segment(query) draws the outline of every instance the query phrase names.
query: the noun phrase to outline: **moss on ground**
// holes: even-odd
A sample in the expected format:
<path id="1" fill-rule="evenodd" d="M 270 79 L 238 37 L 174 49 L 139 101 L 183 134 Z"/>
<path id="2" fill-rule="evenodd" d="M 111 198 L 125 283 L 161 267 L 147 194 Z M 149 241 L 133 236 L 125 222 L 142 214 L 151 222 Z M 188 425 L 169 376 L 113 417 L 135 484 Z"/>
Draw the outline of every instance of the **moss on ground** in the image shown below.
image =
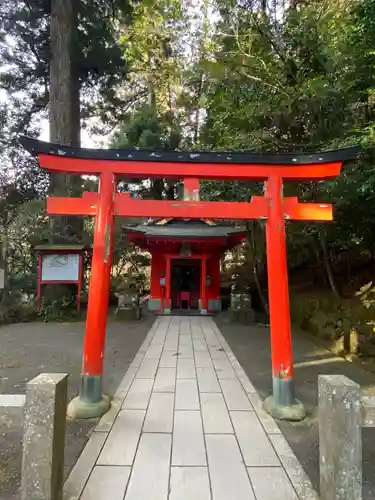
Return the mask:
<path id="1" fill-rule="evenodd" d="M 310 292 L 291 293 L 291 314 L 292 322 L 306 331 L 329 342 L 333 350 L 338 353 L 357 354 L 361 356 L 375 357 L 375 335 L 372 322 L 374 321 L 375 313 L 373 308 L 366 308 L 357 298 L 347 299 L 340 299 L 332 293 L 325 291 L 308 291 Z"/>

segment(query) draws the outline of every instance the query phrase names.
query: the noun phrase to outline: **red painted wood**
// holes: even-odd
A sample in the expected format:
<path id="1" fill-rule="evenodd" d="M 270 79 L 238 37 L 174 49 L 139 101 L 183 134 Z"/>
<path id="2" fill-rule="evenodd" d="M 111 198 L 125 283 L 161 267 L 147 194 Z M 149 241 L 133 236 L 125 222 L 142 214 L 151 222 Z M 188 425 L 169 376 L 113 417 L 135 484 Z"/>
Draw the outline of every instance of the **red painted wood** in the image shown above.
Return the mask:
<path id="1" fill-rule="evenodd" d="M 84 215 L 95 216 L 97 212 L 97 208 L 96 204 L 99 202 L 99 197 L 97 193 L 92 193 L 96 195 L 95 202 L 91 202 L 90 199 L 82 198 L 54 197 L 47 197 L 47 214 L 76 215 Z"/>
<path id="2" fill-rule="evenodd" d="M 329 221 L 333 220 L 333 209 L 331 204 L 299 202 L 297 197 L 288 197 L 284 199 L 284 216 L 286 219 L 299 220 L 322 221 Z"/>
<path id="3" fill-rule="evenodd" d="M 211 284 L 207 288 L 207 300 L 215 300 L 220 299 L 220 254 L 217 253 L 212 255 L 210 259 L 207 262 L 207 273 L 211 278 Z"/>
<path id="4" fill-rule="evenodd" d="M 41 296 L 42 276 L 42 256 L 40 253 L 38 256 L 38 261 L 37 288 L 37 311 L 39 311 L 41 306 Z"/>
<path id="5" fill-rule="evenodd" d="M 204 253 L 204 255 L 202 255 L 201 274 L 201 307 L 203 310 L 207 310 L 207 296 L 206 289 L 207 269 L 207 257 Z"/>
<path id="6" fill-rule="evenodd" d="M 83 282 L 83 255 L 82 251 L 72 250 L 66 249 L 60 251 L 56 250 L 39 250 L 38 256 L 37 271 L 37 299 L 36 301 L 37 311 L 39 311 L 41 306 L 42 292 L 42 285 L 67 284 L 76 284 L 78 289 L 77 294 L 77 312 L 80 312 L 81 296 L 80 298 Z M 79 271 L 78 280 L 43 280 L 42 277 L 43 255 L 51 255 L 58 254 L 62 255 L 69 254 L 76 254 L 79 253 Z"/>
<path id="7" fill-rule="evenodd" d="M 150 294 L 151 298 L 159 299 L 164 302 L 165 296 L 165 291 L 166 287 L 160 285 L 160 278 L 166 276 L 166 264 L 165 249 L 160 244 L 159 248 L 152 248 L 151 273 L 151 285 Z M 215 253 L 207 257 L 207 275 L 210 275 L 211 279 L 211 284 L 206 287 L 206 295 L 207 301 L 220 299 L 220 253 L 218 253 L 218 248 L 216 247 Z M 182 260 L 186 261 L 193 260 L 202 260 L 203 256 L 202 254 L 194 254 L 190 256 L 182 256 L 179 254 L 169 254 L 170 260 Z M 170 289 L 170 297 L 172 293 Z"/>
<path id="8" fill-rule="evenodd" d="M 90 376 L 101 375 L 103 370 L 106 325 L 108 308 L 110 285 L 110 278 L 112 263 L 112 253 L 114 222 L 113 209 L 115 182 L 115 178 L 112 173 L 108 172 L 101 175 L 100 184 L 100 197 L 98 201 L 94 234 L 94 246 L 92 262 L 91 277 L 89 287 L 89 297 L 84 346 L 83 373 Z"/>
<path id="9" fill-rule="evenodd" d="M 160 279 L 165 277 L 165 260 L 163 255 L 160 251 L 152 250 L 151 267 L 151 288 L 150 290 L 151 298 L 160 299 L 161 297 L 161 290 L 162 288 L 160 284 Z"/>
<path id="10" fill-rule="evenodd" d="M 182 218 L 199 219 L 203 218 L 245 220 L 266 218 L 268 211 L 268 200 L 261 196 L 254 196 L 250 202 L 203 202 L 177 201 L 145 200 L 134 200 L 127 194 L 115 194 L 115 212 L 118 216 L 147 217 L 151 214 L 157 218 Z M 99 198 L 97 193 L 84 193 L 82 198 L 49 197 L 47 201 L 47 213 L 63 215 L 95 215 Z M 284 201 L 284 212 L 286 218 L 296 220 L 329 221 L 333 219 L 332 204 L 300 202 L 294 197 L 286 197 Z"/>
<path id="11" fill-rule="evenodd" d="M 116 194 L 115 199 L 115 215 L 134 217 L 149 217 L 151 213 L 154 218 L 182 218 L 199 219 L 203 218 L 218 219 L 255 219 L 267 216 L 267 201 L 262 197 L 256 197 L 255 201 L 250 203 L 234 202 L 199 202 L 183 201 L 143 200 L 131 199 L 128 194 Z M 49 197 L 47 201 L 47 212 L 50 214 L 73 215 L 95 215 L 96 211 L 96 205 L 99 199 L 97 193 L 90 193 L 90 196 L 85 196 L 81 198 Z"/>
<path id="12" fill-rule="evenodd" d="M 171 260 L 200 260 L 204 257 L 202 255 L 198 254 L 186 255 L 182 255 L 178 253 L 174 254 L 175 253 L 172 253 L 168 255 Z"/>
<path id="13" fill-rule="evenodd" d="M 162 287 L 161 290 L 161 297 L 160 308 L 160 312 L 163 312 L 165 308 L 165 287 Z"/>
<path id="14" fill-rule="evenodd" d="M 41 283 L 42 285 L 59 284 L 74 284 L 78 285 L 79 281 L 80 280 L 42 280 Z"/>
<path id="15" fill-rule="evenodd" d="M 280 175 L 286 179 L 297 180 L 326 179 L 338 176 L 343 162 L 324 163 L 326 164 L 292 165 L 237 164 L 203 163 L 184 163 L 162 162 L 101 160 L 96 160 L 39 154 L 40 166 L 50 171 L 61 171 L 79 174 L 99 174 L 103 172 L 110 172 L 137 178 L 160 178 L 160 172 L 164 178 L 176 179 L 187 178 L 223 180 L 266 180 L 269 176 Z"/>
<path id="16" fill-rule="evenodd" d="M 187 301 L 188 305 L 188 309 L 190 310 L 191 306 L 191 293 L 188 291 L 180 291 L 178 300 L 179 302 L 179 307 L 181 307 L 182 300 L 183 301 Z"/>
<path id="17" fill-rule="evenodd" d="M 77 300 L 77 312 L 80 313 L 81 305 L 81 294 L 83 278 L 83 256 L 84 255 L 80 254 L 79 259 L 79 279 L 78 283 Z"/>
<path id="18" fill-rule="evenodd" d="M 53 255 L 60 254 L 58 255 L 73 254 L 79 254 L 83 252 L 83 250 L 79 250 L 65 249 L 59 251 L 59 250 L 47 250 L 42 249 L 44 250 L 38 250 L 38 254 L 45 255 Z"/>
<path id="19" fill-rule="evenodd" d="M 171 307 L 171 257 L 168 253 L 168 255 L 166 255 L 166 273 L 165 277 L 166 281 L 165 288 L 165 309 L 170 309 Z"/>
<path id="20" fill-rule="evenodd" d="M 180 218 L 199 219 L 203 218 L 214 219 L 255 219 L 267 216 L 267 201 L 262 196 L 249 203 L 237 202 L 203 202 L 187 201 L 145 200 L 131 199 L 128 194 L 116 194 L 115 207 L 116 215 L 138 217 L 147 217 L 151 215 L 156 218 Z"/>
<path id="21" fill-rule="evenodd" d="M 267 262 L 268 275 L 269 295 L 271 342 L 272 366 L 274 377 L 285 379 L 292 378 L 293 374 L 292 348 L 289 306 L 289 299 L 285 226 L 283 208 L 282 187 L 282 179 L 279 177 L 271 177 L 267 183 L 267 195 L 270 200 L 270 208 L 266 228 Z"/>

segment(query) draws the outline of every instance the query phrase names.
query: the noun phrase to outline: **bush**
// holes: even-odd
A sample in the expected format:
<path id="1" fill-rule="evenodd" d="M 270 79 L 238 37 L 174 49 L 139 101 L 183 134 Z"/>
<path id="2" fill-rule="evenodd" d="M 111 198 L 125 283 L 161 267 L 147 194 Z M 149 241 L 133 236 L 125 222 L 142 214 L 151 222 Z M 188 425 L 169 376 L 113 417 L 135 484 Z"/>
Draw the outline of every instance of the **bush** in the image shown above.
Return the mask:
<path id="1" fill-rule="evenodd" d="M 76 309 L 76 300 L 69 296 L 61 299 L 47 302 L 43 301 L 38 315 L 41 320 L 45 322 L 52 321 L 73 320 L 77 320 L 81 318 L 81 314 L 78 313 Z"/>
<path id="2" fill-rule="evenodd" d="M 6 297 L 2 302 L 0 306 L 0 325 L 3 324 L 34 321 L 38 319 L 38 313 L 36 309 L 36 304 L 34 299 L 28 299 L 26 302 L 24 297 L 19 293 L 13 292 Z"/>
<path id="3" fill-rule="evenodd" d="M 0 325 L 36 321 L 41 320 L 45 322 L 52 321 L 77 320 L 83 317 L 76 310 L 76 301 L 70 297 L 65 297 L 59 300 L 49 301 L 43 301 L 38 313 L 35 297 L 29 297 L 17 292 L 12 291 L 2 302 L 0 306 Z"/>

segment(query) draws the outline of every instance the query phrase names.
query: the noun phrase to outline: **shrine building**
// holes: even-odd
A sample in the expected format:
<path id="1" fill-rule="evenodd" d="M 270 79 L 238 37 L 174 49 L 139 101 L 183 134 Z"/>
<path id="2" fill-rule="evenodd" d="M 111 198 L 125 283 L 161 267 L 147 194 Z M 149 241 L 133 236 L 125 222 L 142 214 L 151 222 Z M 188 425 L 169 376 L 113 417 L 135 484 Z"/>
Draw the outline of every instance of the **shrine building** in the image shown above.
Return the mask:
<path id="1" fill-rule="evenodd" d="M 151 278 L 150 297 L 148 303 L 149 310 L 158 313 L 169 313 L 173 311 L 183 310 L 200 311 L 201 314 L 214 313 L 221 310 L 220 284 L 220 260 L 225 252 L 238 245 L 246 238 L 246 231 L 229 226 L 218 225 L 212 221 L 207 219 L 196 220 L 168 218 L 160 220 L 154 220 L 147 224 L 124 228 L 130 242 L 141 249 L 148 251 L 151 255 Z M 185 179 L 184 184 L 184 200 L 199 201 L 199 182 Z"/>
<path id="2" fill-rule="evenodd" d="M 143 250 L 147 250 L 151 255 L 151 281 L 150 298 L 148 303 L 150 311 L 168 313 L 174 310 L 199 310 L 202 314 L 213 313 L 221 310 L 220 284 L 220 260 L 223 254 L 243 241 L 246 233 L 242 230 L 227 226 L 217 225 L 208 220 L 201 220 L 195 221 L 189 220 L 167 219 L 148 224 L 124 228 L 130 241 Z"/>

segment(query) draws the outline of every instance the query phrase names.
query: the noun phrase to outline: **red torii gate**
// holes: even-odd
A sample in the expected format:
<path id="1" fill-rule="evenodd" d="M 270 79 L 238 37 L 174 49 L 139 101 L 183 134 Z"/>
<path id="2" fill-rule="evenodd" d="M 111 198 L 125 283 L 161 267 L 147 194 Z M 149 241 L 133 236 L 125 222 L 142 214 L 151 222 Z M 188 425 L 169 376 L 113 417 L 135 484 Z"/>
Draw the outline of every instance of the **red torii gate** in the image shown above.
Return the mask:
<path id="1" fill-rule="evenodd" d="M 266 232 L 273 384 L 273 394 L 265 402 L 266 409 L 275 417 L 296 420 L 304 419 L 305 413 L 304 406 L 295 399 L 293 385 L 293 370 L 285 230 L 285 219 L 323 221 L 332 220 L 332 206 L 328 204 L 312 203 L 299 203 L 296 197 L 283 197 L 283 181 L 319 180 L 333 178 L 339 175 L 343 162 L 355 158 L 359 148 L 353 147 L 321 153 L 305 154 L 262 155 L 245 152 L 185 153 L 186 152 L 131 150 L 98 150 L 69 147 L 22 137 L 21 142 L 28 151 L 39 158 L 40 166 L 52 172 L 63 172 L 80 175 L 99 175 L 100 180 L 98 193 L 84 193 L 81 198 L 52 197 L 47 199 L 47 210 L 48 214 L 71 215 L 90 215 L 96 217 L 93 247 L 93 255 L 81 380 L 79 395 L 70 405 L 70 413 L 80 417 L 100 416 L 109 409 L 109 399 L 102 394 L 102 378 L 112 258 L 114 216 L 196 219 L 267 219 Z M 189 186 L 197 186 L 200 179 L 221 180 L 264 181 L 265 196 L 253 196 L 250 202 L 208 202 L 196 201 L 193 197 L 184 201 L 165 201 L 132 199 L 129 193 L 119 194 L 116 190 L 118 176 L 143 179 L 154 178 L 184 179 Z"/>

